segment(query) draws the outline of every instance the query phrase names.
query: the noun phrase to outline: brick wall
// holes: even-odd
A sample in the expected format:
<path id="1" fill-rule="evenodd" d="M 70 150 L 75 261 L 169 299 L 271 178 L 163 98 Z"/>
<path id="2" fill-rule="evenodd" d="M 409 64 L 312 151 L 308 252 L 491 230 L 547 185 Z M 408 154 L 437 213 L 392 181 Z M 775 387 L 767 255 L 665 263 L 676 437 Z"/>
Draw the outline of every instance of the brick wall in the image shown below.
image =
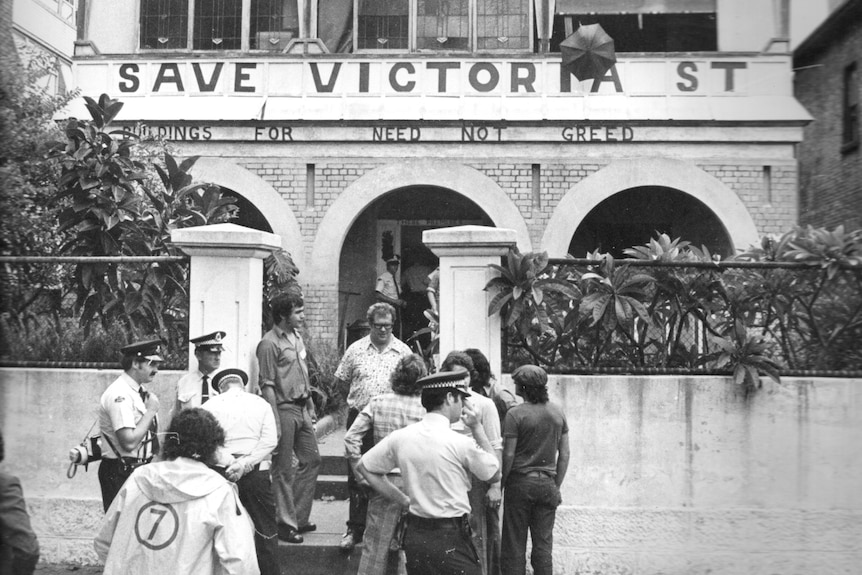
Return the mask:
<path id="1" fill-rule="evenodd" d="M 799 167 L 800 223 L 831 228 L 842 224 L 849 229 L 862 228 L 862 147 L 842 151 L 842 105 L 844 68 L 855 60 L 857 67 L 857 97 L 862 97 L 862 20 L 857 19 L 846 26 L 847 33 L 835 35 L 830 45 L 798 62 L 794 85 L 796 97 L 815 119 L 804 128 L 804 139 L 798 148 Z"/>
<path id="2" fill-rule="evenodd" d="M 327 161 L 315 163 L 315 185 L 313 201 L 309 203 L 306 190 L 306 162 L 292 158 L 235 158 L 236 162 L 272 185 L 297 217 L 305 243 L 305 252 L 308 257 L 320 223 L 329 208 L 352 183 L 367 173 L 383 165 L 378 159 L 339 162 Z M 540 193 L 537 204 L 534 199 L 532 163 L 507 161 L 503 162 L 473 161 L 458 159 L 491 179 L 507 193 L 525 220 L 534 246 L 539 246 L 547 224 L 560 201 L 571 188 L 606 165 L 595 161 L 584 163 L 535 162 L 540 164 Z M 761 234 L 781 234 L 792 228 L 798 220 L 796 200 L 797 178 L 796 166 L 793 162 L 775 163 L 768 166 L 768 176 L 764 164 L 722 164 L 701 162 L 698 167 L 716 178 L 739 196 L 751 214 Z M 314 337 L 335 342 L 339 329 L 338 286 L 310 285 L 310 278 L 300 274 L 300 279 L 306 287 L 306 325 Z"/>

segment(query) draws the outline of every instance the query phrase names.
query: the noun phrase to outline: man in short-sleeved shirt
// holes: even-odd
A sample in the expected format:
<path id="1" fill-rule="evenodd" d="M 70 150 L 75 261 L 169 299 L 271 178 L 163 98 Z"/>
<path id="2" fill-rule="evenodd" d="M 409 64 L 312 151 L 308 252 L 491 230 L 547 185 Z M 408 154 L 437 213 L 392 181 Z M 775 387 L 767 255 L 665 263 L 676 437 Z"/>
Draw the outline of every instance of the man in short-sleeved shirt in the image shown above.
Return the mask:
<path id="1" fill-rule="evenodd" d="M 349 387 L 347 399 L 348 408 L 347 429 L 351 427 L 352 423 L 373 397 L 386 393 L 390 390 L 390 378 L 401 358 L 411 354 L 410 349 L 392 334 L 395 315 L 394 309 L 387 303 L 380 302 L 371 306 L 366 315 L 371 330 L 369 335 L 351 344 L 345 353 L 335 373 L 335 377 Z M 348 552 L 363 538 L 368 501 L 366 493 L 356 481 L 352 466 L 348 463 L 347 467 L 350 502 L 347 530 L 343 536 L 340 546 L 343 551 Z M 373 445 L 372 437 L 368 434 L 362 449 L 363 454 Z"/>
<path id="2" fill-rule="evenodd" d="M 555 512 L 561 501 L 560 488 L 568 468 L 569 458 L 568 429 L 565 415 L 559 407 L 548 402 L 547 375 L 543 369 L 533 365 L 525 365 L 516 369 L 512 375 L 517 394 L 524 397 L 524 403 L 512 407 L 506 414 L 504 423 L 503 484 L 505 490 L 501 555 L 501 571 L 503 575 L 521 575 L 525 574 L 527 532 L 530 531 L 532 541 L 531 564 L 536 575 L 553 575 L 552 553 Z"/>
<path id="3" fill-rule="evenodd" d="M 311 393 L 306 359 L 307 353 L 301 336 L 298 331 L 304 321 L 304 303 L 301 297 L 293 294 L 282 294 L 272 299 L 271 306 L 274 325 L 258 345 L 256 353 L 259 365 L 259 383 L 262 395 L 273 409 L 279 436 L 277 451 L 273 454 L 272 486 L 276 501 L 279 539 L 292 543 L 303 543 L 302 533 L 315 530 L 317 525 L 309 522 L 316 482 L 321 460 L 314 428 L 316 415 Z M 294 453 L 299 461 L 295 471 L 292 460 Z"/>
<path id="4" fill-rule="evenodd" d="M 98 474 L 102 494 L 103 506 L 106 511 L 126 480 L 134 470 L 134 466 L 149 463 L 159 449 L 156 437 L 159 402 L 155 394 L 147 391 L 142 385 L 152 382 L 162 361 L 158 351 L 162 340 L 148 340 L 122 347 L 123 358 L 121 362 L 124 372 L 105 390 L 100 399 L 99 424 L 102 441 L 102 454 Z"/>
<path id="5" fill-rule="evenodd" d="M 176 412 L 193 407 L 198 407 L 219 393 L 213 384 L 212 377 L 219 368 L 224 338 L 227 332 L 217 331 L 188 340 L 195 345 L 194 353 L 198 366 L 179 380 L 177 386 Z"/>
<path id="6" fill-rule="evenodd" d="M 470 538 L 467 518 L 470 511 L 469 492 L 472 474 L 485 481 L 493 481 L 499 478 L 499 464 L 481 425 L 468 401 L 466 371 L 442 372 L 423 378 L 422 404 L 428 412 L 422 421 L 393 432 L 365 454 L 360 461 L 358 469 L 376 491 L 410 509 L 403 543 L 407 559 L 408 575 L 427 575 L 450 574 L 477 575 L 480 571 L 479 556 Z M 385 475 L 397 467 L 401 470 L 406 494 L 392 484 Z M 452 431 L 450 424 L 462 419 L 473 432 L 473 439 Z"/>

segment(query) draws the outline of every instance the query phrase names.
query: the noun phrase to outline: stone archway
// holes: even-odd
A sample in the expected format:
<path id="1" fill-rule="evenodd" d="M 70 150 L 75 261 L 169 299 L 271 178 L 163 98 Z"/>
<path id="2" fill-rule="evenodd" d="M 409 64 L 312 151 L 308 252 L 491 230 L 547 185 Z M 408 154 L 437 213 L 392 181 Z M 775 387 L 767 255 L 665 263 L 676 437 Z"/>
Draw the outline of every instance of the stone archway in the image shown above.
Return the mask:
<path id="1" fill-rule="evenodd" d="M 315 284 L 322 286 L 334 286 L 338 284 L 339 260 L 343 243 L 351 226 L 359 215 L 377 199 L 395 189 L 424 185 L 446 188 L 471 200 L 488 215 L 497 227 L 514 229 L 517 235 L 519 248 L 523 251 L 531 251 L 531 241 L 526 224 L 518 209 L 505 192 L 494 181 L 473 168 L 463 165 L 433 160 L 421 160 L 387 165 L 367 173 L 345 189 L 330 207 L 320 224 L 312 249 L 310 261 L 310 276 Z"/>
<path id="2" fill-rule="evenodd" d="M 641 158 L 614 162 L 585 179 L 570 189 L 557 206 L 546 228 L 541 245 L 552 257 L 561 257 L 565 255 L 573 235 L 590 211 L 603 201 L 620 191 L 643 186 L 661 186 L 679 190 L 696 198 L 712 211 L 725 228 L 735 250 L 744 249 L 760 241 L 755 223 L 745 206 L 735 192 L 718 180 L 692 164 L 679 160 L 664 158 Z"/>
<path id="3" fill-rule="evenodd" d="M 246 169 L 222 158 L 200 157 L 191 170 L 191 174 L 197 179 L 213 183 L 230 189 L 245 198 L 264 214 L 274 233 L 282 237 L 282 247 L 289 251 L 295 263 L 301 271 L 305 271 L 305 248 L 296 217 L 288 205 L 271 185 Z"/>

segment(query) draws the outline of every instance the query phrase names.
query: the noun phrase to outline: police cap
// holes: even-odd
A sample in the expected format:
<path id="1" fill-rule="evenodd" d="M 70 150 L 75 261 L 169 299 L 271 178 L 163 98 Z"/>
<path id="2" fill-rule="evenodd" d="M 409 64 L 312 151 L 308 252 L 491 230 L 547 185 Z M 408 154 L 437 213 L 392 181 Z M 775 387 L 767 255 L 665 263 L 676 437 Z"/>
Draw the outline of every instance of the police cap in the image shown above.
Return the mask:
<path id="1" fill-rule="evenodd" d="M 161 339 L 152 339 L 143 341 L 136 342 L 123 347 L 120 350 L 124 356 L 150 360 L 151 361 L 164 361 L 160 355 L 161 351 L 161 344 L 163 343 Z"/>
<path id="2" fill-rule="evenodd" d="M 450 390 L 458 392 L 465 397 L 469 397 L 470 394 L 468 390 L 469 372 L 461 366 L 457 366 L 451 371 L 441 371 L 421 378 L 416 382 L 421 385 L 423 390 L 442 389 Z"/>
<path id="3" fill-rule="evenodd" d="M 237 368 L 230 368 L 218 372 L 212 379 L 212 385 L 218 390 L 222 384 L 226 384 L 234 380 L 241 383 L 244 387 L 248 382 L 248 376 L 246 372 Z"/>
<path id="4" fill-rule="evenodd" d="M 195 347 L 195 351 L 223 351 L 223 340 L 226 334 L 224 331 L 216 331 L 211 333 L 196 337 L 189 340 Z"/>

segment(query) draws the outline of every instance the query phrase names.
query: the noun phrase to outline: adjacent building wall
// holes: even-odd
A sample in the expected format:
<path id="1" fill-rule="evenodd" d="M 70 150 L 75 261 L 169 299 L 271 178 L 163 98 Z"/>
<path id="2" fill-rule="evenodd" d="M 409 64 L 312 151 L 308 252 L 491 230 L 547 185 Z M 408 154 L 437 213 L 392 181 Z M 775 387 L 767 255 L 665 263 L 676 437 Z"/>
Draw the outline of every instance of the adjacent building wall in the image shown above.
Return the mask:
<path id="1" fill-rule="evenodd" d="M 553 376 L 550 382 L 551 400 L 562 404 L 568 418 L 572 459 L 555 528 L 556 573 L 646 574 L 854 574 L 862 558 L 862 380 L 784 378 L 782 385 L 768 383 L 748 399 L 724 377 Z M 6 442 L 5 471 L 20 477 L 46 561 L 95 561 L 91 541 L 102 515 L 96 467 L 67 480 L 68 450 L 82 439 L 95 418 L 97 399 L 119 371 L 4 369 L 0 371 L 0 423 Z M 162 401 L 161 418 L 167 422 L 169 403 L 179 372 L 159 374 L 154 387 Z"/>

